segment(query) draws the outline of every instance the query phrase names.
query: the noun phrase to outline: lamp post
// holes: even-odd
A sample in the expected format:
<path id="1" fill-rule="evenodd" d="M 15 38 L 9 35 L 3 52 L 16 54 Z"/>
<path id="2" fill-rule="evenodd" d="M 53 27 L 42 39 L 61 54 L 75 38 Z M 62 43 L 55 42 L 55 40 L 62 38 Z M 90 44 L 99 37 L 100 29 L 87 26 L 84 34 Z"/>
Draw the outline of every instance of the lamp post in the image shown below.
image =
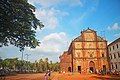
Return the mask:
<path id="1" fill-rule="evenodd" d="M 23 54 L 24 54 L 22 50 L 21 62 L 21 73 L 23 69 Z"/>
<path id="2" fill-rule="evenodd" d="M 27 57 L 27 71 L 28 69 L 28 57 L 32 54 L 25 54 Z"/>

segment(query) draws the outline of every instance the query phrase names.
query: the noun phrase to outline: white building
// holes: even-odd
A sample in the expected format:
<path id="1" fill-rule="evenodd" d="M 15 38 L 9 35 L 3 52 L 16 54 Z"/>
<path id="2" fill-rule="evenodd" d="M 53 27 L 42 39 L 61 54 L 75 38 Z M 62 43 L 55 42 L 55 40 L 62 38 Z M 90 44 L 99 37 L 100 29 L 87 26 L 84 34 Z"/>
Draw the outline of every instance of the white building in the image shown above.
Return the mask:
<path id="1" fill-rule="evenodd" d="M 110 61 L 110 65 L 111 71 L 120 71 L 120 38 L 117 39 L 108 45 L 108 52 Z"/>

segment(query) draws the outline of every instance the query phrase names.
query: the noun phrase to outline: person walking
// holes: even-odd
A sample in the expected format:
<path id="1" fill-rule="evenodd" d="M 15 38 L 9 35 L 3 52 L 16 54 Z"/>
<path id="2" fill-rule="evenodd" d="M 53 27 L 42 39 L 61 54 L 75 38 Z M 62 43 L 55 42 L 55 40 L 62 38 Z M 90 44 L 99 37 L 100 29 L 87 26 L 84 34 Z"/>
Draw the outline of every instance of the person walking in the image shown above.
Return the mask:
<path id="1" fill-rule="evenodd" d="M 44 80 L 48 80 L 48 77 L 47 72 L 44 77 Z"/>
<path id="2" fill-rule="evenodd" d="M 50 78 L 51 74 L 51 71 L 49 69 L 48 74 L 48 80 L 52 80 Z"/>

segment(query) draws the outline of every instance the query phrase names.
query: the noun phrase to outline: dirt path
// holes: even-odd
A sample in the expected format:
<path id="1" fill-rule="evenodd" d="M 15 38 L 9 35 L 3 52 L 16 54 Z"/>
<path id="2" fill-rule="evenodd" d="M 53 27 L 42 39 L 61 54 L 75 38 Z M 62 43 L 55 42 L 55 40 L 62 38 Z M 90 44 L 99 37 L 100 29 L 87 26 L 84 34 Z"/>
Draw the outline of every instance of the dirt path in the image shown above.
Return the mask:
<path id="1" fill-rule="evenodd" d="M 73 76 L 71 73 L 59 74 L 56 72 L 54 73 L 52 73 L 50 78 L 52 79 L 50 80 L 120 80 L 120 76 L 115 76 L 103 75 L 89 74 L 83 74 L 75 73 Z M 13 76 L 8 76 L 4 79 L 1 79 L 0 77 L 0 80 L 44 80 L 44 77 L 45 73 L 38 73 L 36 74 L 20 74 Z"/>
<path id="2" fill-rule="evenodd" d="M 120 80 L 120 76 L 116 76 L 104 75 L 88 74 L 83 74 L 75 73 L 73 76 L 71 73 L 67 73 L 65 74 L 56 74 L 54 78 L 51 80 Z"/>
<path id="3" fill-rule="evenodd" d="M 19 74 L 15 76 L 8 76 L 4 79 L 7 80 L 44 80 L 44 74 L 37 73 L 39 74 Z"/>

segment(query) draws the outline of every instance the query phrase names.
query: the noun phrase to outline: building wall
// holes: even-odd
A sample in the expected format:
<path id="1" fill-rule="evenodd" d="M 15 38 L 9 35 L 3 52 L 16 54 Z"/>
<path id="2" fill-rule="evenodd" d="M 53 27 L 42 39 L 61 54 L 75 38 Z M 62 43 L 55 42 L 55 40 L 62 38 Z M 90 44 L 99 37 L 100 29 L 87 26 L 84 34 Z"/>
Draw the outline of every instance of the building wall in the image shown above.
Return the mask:
<path id="1" fill-rule="evenodd" d="M 120 71 L 120 38 L 110 44 L 109 46 L 108 44 L 108 50 L 110 62 L 110 67 L 112 71 L 116 71 L 114 70 L 119 71 Z"/>
<path id="2" fill-rule="evenodd" d="M 60 71 L 63 72 L 68 72 L 72 71 L 72 60 L 71 57 L 72 57 L 70 53 L 69 55 L 67 51 L 65 51 L 61 57 L 60 55 Z M 70 67 L 71 69 L 67 69 Z"/>

